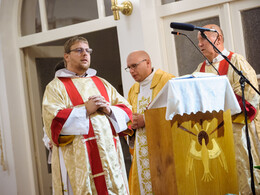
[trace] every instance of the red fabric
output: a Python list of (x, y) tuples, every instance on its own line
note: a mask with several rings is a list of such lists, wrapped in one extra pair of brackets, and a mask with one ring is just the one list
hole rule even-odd
[[(61, 130), (66, 121), (70, 114), (72, 110), (73, 109), (65, 109), (60, 111), (59, 111), (55, 118), (53, 120), (51, 125), (52, 137), (53, 140), (55, 144), (59, 145), (58, 140)], [(71, 79), (72, 78), (67, 78), (59, 77), (59, 78), (63, 83), (70, 98), (74, 106), (84, 103), (82, 98), (76, 88)]]
[(204, 61), (201, 67), (200, 72), (205, 72), (205, 69), (206, 61)]
[[(257, 111), (255, 107), (252, 106), (249, 102), (245, 100), (246, 105), (245, 105), (247, 113), (247, 116), (250, 121), (252, 121), (255, 117)], [(241, 108), (242, 111), (243, 109), (243, 104), (242, 97), (236, 94), (235, 94), (239, 104)]]
[(92, 77), (91, 78), (100, 92), (103, 97), (104, 97), (107, 102), (110, 102), (109, 99), (106, 89), (103, 83), (98, 77), (94, 76)]
[(69, 78), (59, 77), (59, 78), (63, 83), (69, 96), (71, 101), (74, 106), (82, 104), (84, 104), (84, 102), (82, 98), (72, 81), (71, 78)]
[[(246, 104), (246, 109), (248, 117), (248, 118), (251, 122), (255, 117), (257, 111), (249, 102), (245, 100)], [(220, 75), (227, 75), (228, 67), (229, 69), (229, 64), (226, 60), (222, 60), (220, 63), (218, 71), (219, 71)], [(243, 106), (242, 97), (237, 95), (238, 94), (235, 94), (241, 108), (243, 111)], [(204, 61), (201, 67), (200, 72), (205, 72), (205, 67), (206, 61)], [(226, 57), (230, 60), (231, 60), (231, 58), (234, 53), (232, 52), (230, 52), (229, 56)]]
[[(218, 70), (220, 75), (227, 75), (228, 70), (229, 66), (229, 64), (226, 60), (222, 60), (219, 65), (219, 66)], [(230, 61), (233, 54), (233, 52), (230, 52), (229, 56), (227, 56), (227, 57)]]
[[(94, 182), (96, 187), (97, 193), (99, 195), (108, 195), (107, 186), (106, 188), (105, 178), (103, 174), (102, 176), (96, 177), (94, 178)], [(97, 188), (97, 186), (101, 186), (101, 188)]]
[(52, 139), (57, 146), (59, 145), (58, 140), (61, 130), (63, 126), (70, 114), (72, 110), (73, 109), (66, 109), (59, 111), (55, 118), (53, 120), (51, 125)]
[[(91, 77), (93, 81), (99, 90), (101, 94), (106, 100), (106, 101), (110, 102), (108, 96), (106, 89), (104, 85), (100, 79), (98, 77), (94, 76), (95, 77)], [(123, 104), (116, 104), (118, 105), (114, 105), (120, 108), (125, 111), (128, 116), (132, 122), (132, 112), (128, 107)]]
[[(98, 148), (97, 139), (94, 139), (86, 141), (86, 145), (90, 164), (92, 172), (92, 176), (104, 172), (103, 169), (101, 160)], [(85, 103), (84, 102), (78, 91), (70, 78), (59, 78), (63, 83), (65, 86), (67, 92), (74, 106), (81, 104)], [(97, 192), (99, 195), (108, 194), (106, 183), (104, 174), (94, 178), (94, 181)], [(104, 85), (103, 84), (101, 80), (97, 77), (91, 77), (96, 86), (99, 90), (102, 96), (108, 101), (109, 101), (108, 95)], [(84, 139), (96, 137), (95, 136), (95, 135), (93, 127), (90, 118), (89, 121), (89, 132), (87, 135), (83, 135)], [(110, 127), (111, 125), (113, 135), (117, 135), (110, 121)], [(115, 145), (116, 147), (116, 140), (117, 139), (113, 138)]]
[[(218, 71), (220, 75), (227, 75), (227, 72), (229, 67), (229, 63), (224, 59), (220, 62), (219, 66)], [(200, 69), (200, 72), (205, 72), (205, 69), (206, 61), (204, 61)], [(233, 52), (230, 52), (229, 56), (227, 56), (227, 57), (230, 61), (233, 54)]]
[[(103, 169), (96, 138), (92, 140), (90, 140), (86, 141), (86, 145), (90, 164), (92, 172), (92, 175), (103, 173)], [(85, 103), (83, 101), (83, 100), (75, 86), (70, 78), (59, 78), (63, 83), (65, 86), (67, 92), (74, 106)], [(94, 181), (97, 192), (99, 195), (108, 194), (106, 183), (104, 174), (100, 176), (96, 177), (95, 176)], [(94, 76), (95, 77), (91, 77), (91, 78), (100, 92), (103, 97), (109, 102), (109, 98), (105, 87), (101, 80), (98, 77)], [(89, 131), (88, 135), (83, 135), (84, 139), (95, 137), (95, 135), (91, 120), (89, 120)], [(120, 105), (115, 105), (117, 106), (125, 111), (131, 120), (132, 120), (132, 114), (131, 110), (124, 105), (122, 104), (118, 104)], [(109, 121), (112, 131), (113, 136), (117, 135), (111, 121)], [(117, 151), (117, 138), (113, 137), (113, 138), (114, 143)], [(59, 132), (56, 136), (58, 138), (60, 131)], [(61, 125), (61, 129), (62, 127), (64, 125)]]
[[(95, 84), (101, 94), (105, 99), (108, 102), (110, 102), (108, 96), (106, 89), (103, 83), (98, 77), (94, 76), (95, 77), (91, 77), (91, 78)], [(112, 133), (115, 137), (116, 135), (116, 133), (114, 128), (111, 122), (109, 121), (112, 131)], [(115, 138), (113, 138), (115, 143), (115, 147), (116, 146), (116, 142)]]
[[(96, 174), (102, 173), (104, 172), (103, 169), (100, 156), (96, 139), (92, 139), (94, 140), (90, 140), (86, 141), (86, 145), (89, 159), (93, 177)], [(105, 178), (104, 174), (99, 176), (94, 178), (94, 181), (97, 192), (99, 195), (108, 194)], [(95, 137), (94, 130), (91, 122), (89, 119), (89, 131), (88, 135), (83, 135), (85, 139)]]
[[(103, 169), (96, 138), (92, 140), (90, 140), (86, 141), (86, 145), (90, 164), (92, 172), (92, 175), (103, 173)], [(81, 104), (85, 103), (84, 102), (82, 98), (77, 89), (70, 78), (59, 78), (63, 83), (65, 86), (67, 92), (74, 106)], [(106, 183), (104, 175), (97, 176), (99, 177), (94, 178), (94, 181), (97, 192), (99, 195), (108, 194)], [(90, 118), (89, 121), (89, 131), (88, 135), (83, 135), (84, 139), (89, 138), (95, 137), (94, 130)], [(60, 134), (55, 135), (58, 137), (59, 135)], [(63, 124), (61, 127), (62, 128)]]

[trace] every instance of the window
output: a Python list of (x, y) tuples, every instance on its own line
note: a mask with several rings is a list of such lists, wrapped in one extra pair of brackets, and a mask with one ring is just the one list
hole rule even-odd
[[(46, 10), (40, 10), (42, 11), (46, 11), (47, 15), (48, 26), (48, 30), (54, 29), (91, 20), (98, 19), (98, 14), (97, 1), (89, 0), (79, 0), (75, 1), (69, 0), (45, 0), (45, 4)], [(39, 2), (38, 0), (27, 0), (23, 2), (22, 7), (21, 24), (21, 28), (22, 36), (37, 33), (42, 31), (42, 27), (40, 15)]]
[[(198, 64), (205, 60), (203, 56), (200, 53), (185, 36), (175, 36), (175, 44), (178, 64), (179, 76), (181, 76), (187, 74), (191, 74), (197, 68)], [(215, 24), (219, 25), (219, 18), (217, 17), (211, 17), (213, 18), (209, 18), (192, 22), (189, 22), (192, 24), (196, 26), (203, 26), (207, 24)], [(197, 31), (190, 31), (192, 32), (178, 30), (180, 31), (177, 32), (181, 32), (185, 34), (194, 42), (196, 46), (198, 45), (197, 36)]]
[(256, 74), (260, 74), (260, 42), (259, 38), (260, 30), (260, 17), (259, 19), (260, 13), (260, 7), (256, 8), (255, 8), (247, 10), (241, 12), (241, 14), (243, 29), (245, 44), (246, 57), (251, 66), (255, 69), (256, 73)]

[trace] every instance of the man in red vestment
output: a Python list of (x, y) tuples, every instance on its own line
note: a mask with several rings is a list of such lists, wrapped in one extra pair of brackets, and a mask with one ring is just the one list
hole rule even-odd
[(42, 106), (44, 126), (47, 135), (53, 144), (52, 155), (52, 175), (54, 194), (96, 194), (100, 195), (107, 194), (117, 194), (122, 195), (129, 194), (127, 178), (122, 150), (118, 135), (120, 133), (125, 133), (128, 127), (128, 123), (132, 117), (131, 107), (125, 98), (124, 98), (105, 80), (99, 77), (95, 76), (96, 71), (90, 68), (91, 54), (92, 50), (89, 46), (88, 41), (83, 37), (73, 37), (66, 42), (64, 46), (64, 54), (65, 68), (61, 69), (56, 72), (55, 77), (47, 86), (44, 94)]

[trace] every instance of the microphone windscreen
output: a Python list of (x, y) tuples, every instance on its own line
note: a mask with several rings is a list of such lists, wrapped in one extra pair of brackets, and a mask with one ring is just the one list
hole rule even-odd
[(183, 30), (192, 31), (194, 30), (194, 25), (186, 23), (182, 23), (172, 22), (170, 25), (171, 28)]

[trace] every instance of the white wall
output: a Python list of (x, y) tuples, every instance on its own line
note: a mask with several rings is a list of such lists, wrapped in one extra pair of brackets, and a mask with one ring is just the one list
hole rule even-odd
[[(1, 43), (1, 38), (0, 41), (0, 89), (1, 93), (0, 100), (0, 126), (1, 136), (0, 138), (2, 142), (3, 151), (0, 151), (1, 152), (3, 152), (4, 158), (0, 160), (3, 160), (5, 165), (5, 171), (3, 166), (0, 166), (0, 194), (4, 195), (13, 194), (17, 194), (15, 171), (13, 153), (10, 124), (9, 114), (7, 105), (8, 101), (7, 101), (5, 81), (4, 69), (4, 65), (2, 53), (3, 46)], [(1, 27), (1, 23), (0, 21), (0, 25)]]
[[(16, 183), (15, 174), (14, 163), (13, 152), (11, 136), (10, 123), (9, 114), (7, 106), (7, 102), (5, 76), (4, 64), (2, 52), (3, 48), (2, 40), (5, 33), (5, 32), (1, 31), (0, 34), (0, 89), (1, 93), (0, 100), (0, 128), (1, 134), (2, 136), (0, 138), (2, 142), (3, 152), (2, 150), (4, 157), (4, 161), (6, 170), (5, 171), (3, 166), (0, 166), (0, 193), (4, 195), (11, 194), (16, 194), (17, 190), (16, 189)], [(0, 29), (4, 29), (3, 4), (1, 0), (0, 1)]]
[[(1, 93), (0, 100), (0, 126), (1, 136), (0, 138), (2, 142), (3, 151), (0, 151), (1, 152), (3, 152), (4, 157), (3, 162), (4, 160), (6, 170), (5, 171), (3, 166), (0, 166), (0, 194), (4, 195), (13, 194), (17, 194), (15, 171), (13, 153), (12, 141), (11, 136), (10, 121), (8, 107), (7, 94), (5, 78), (5, 72), (3, 56), (3, 50), (4, 48), (2, 42), (3, 36), (5, 36), (5, 31), (1, 30), (0, 35), (0, 89)], [(0, 29), (4, 29), (4, 22), (5, 24), (3, 13), (4, 13), (3, 8), (4, 10), (4, 3), (0, 0)]]
[[(128, 92), (130, 88), (135, 82), (131, 76), (130, 73), (125, 71), (126, 64), (126, 60), (129, 53), (135, 50), (143, 50), (147, 51), (150, 55), (152, 62), (152, 66), (156, 68), (163, 68), (162, 59), (159, 43), (159, 35), (157, 26), (155, 9), (156, 1), (146, 0), (131, 0), (133, 7), (133, 11), (131, 16), (125, 16), (120, 13), (120, 19), (117, 26), (118, 31), (119, 45), (121, 60), (121, 67), (124, 95), (127, 99)], [(166, 69), (163, 70), (167, 71)]]
[(31, 141), (29, 139), (28, 110), (26, 103), (26, 96), (24, 88), (24, 83), (26, 83), (22, 76), (24, 74), (21, 63), (20, 51), (17, 45), (17, 20), (19, 16), (17, 12), (20, 1), (12, 0), (8, 0), (4, 1), (1, 1), (0, 8), (0, 27), (1, 31), (0, 40), (0, 89), (1, 93), (0, 100), (0, 115), (2, 123), (3, 133), (2, 138), (3, 138), (5, 159), (7, 166), (7, 171), (3, 171), (0, 167), (0, 195), (25, 194), (32, 195), (37, 194), (35, 188), (35, 178), (32, 167), (33, 167), (33, 159), (31, 159), (32, 148)]

